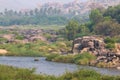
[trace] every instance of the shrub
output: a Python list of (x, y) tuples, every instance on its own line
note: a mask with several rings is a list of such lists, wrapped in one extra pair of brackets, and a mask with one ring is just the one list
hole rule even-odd
[(113, 43), (114, 44), (115, 43), (115, 39), (114, 38), (110, 38), (108, 37), (104, 40), (106, 44), (107, 43)]
[(25, 39), (24, 38), (24, 36), (20, 35), (18, 35), (17, 34), (16, 39), (21, 40)]
[(89, 60), (85, 58), (83, 59), (77, 60), (75, 63), (83, 65), (89, 64)]
[(6, 42), (7, 40), (7, 39), (0, 37), (0, 42)]
[(101, 62), (100, 62), (95, 66), (103, 68), (106, 67), (107, 67), (107, 63)]
[(46, 60), (51, 61), (57, 57), (58, 56), (60, 55), (57, 54), (51, 54), (47, 56), (46, 59)]
[(57, 56), (57, 57), (53, 59), (53, 61), (58, 62), (69, 63), (73, 63), (74, 61), (74, 56), (72, 55), (59, 55), (61, 56)]
[(52, 37), (50, 34), (46, 33), (45, 33), (42, 35), (48, 39), (51, 39)]
[(87, 64), (92, 60), (96, 59), (97, 58), (93, 55), (87, 52), (84, 52), (84, 53), (76, 55), (74, 59), (74, 62), (77, 64)]
[(106, 43), (106, 48), (109, 49), (114, 49), (115, 48), (115, 44), (109, 43), (107, 45)]
[(114, 38), (110, 38), (108, 37), (104, 40), (106, 44), (106, 48), (109, 49), (114, 49), (115, 48), (115, 44), (116, 40)]

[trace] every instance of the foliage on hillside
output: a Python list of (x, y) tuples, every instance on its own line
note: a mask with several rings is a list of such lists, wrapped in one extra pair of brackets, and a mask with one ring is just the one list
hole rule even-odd
[(94, 32), (97, 34), (105, 36), (109, 36), (113, 37), (114, 36), (118, 36), (120, 33), (120, 16), (119, 18), (120, 12), (119, 14), (120, 9), (120, 5), (113, 7), (109, 7), (108, 9), (104, 10), (100, 11), (102, 10), (96, 9), (91, 11), (90, 18), (91, 22), (92, 26), (91, 24), (93, 31)]
[(74, 38), (88, 35), (97, 35), (108, 36), (112, 37), (119, 36), (120, 34), (120, 12), (119, 14), (120, 9), (120, 5), (114, 7), (110, 7), (107, 9), (93, 9), (90, 14), (89, 16), (90, 20), (89, 22), (81, 24), (79, 24), (79, 22), (71, 20), (71, 22), (70, 20), (66, 26), (65, 32), (66, 36), (67, 39), (69, 40), (73, 40)]
[(69, 19), (74, 19), (80, 21), (82, 24), (82, 22), (86, 22), (88, 19), (87, 14), (85, 14), (78, 16), (80, 15), (75, 16), (67, 14), (66, 15), (61, 13), (60, 10), (52, 9), (53, 8), (48, 9), (44, 8), (40, 9), (37, 8), (29, 11), (22, 12), (22, 11), (17, 12), (19, 11), (8, 10), (6, 8), (3, 13), (2, 11), (0, 14), (0, 25), (3, 26), (18, 25), (30, 25), (28, 24), (37, 25), (63, 25), (67, 23)]

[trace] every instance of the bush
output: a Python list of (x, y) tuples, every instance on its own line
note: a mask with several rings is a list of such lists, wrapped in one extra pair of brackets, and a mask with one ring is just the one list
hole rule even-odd
[(53, 36), (47, 33), (45, 33), (42, 35), (48, 39), (51, 39), (52, 37)]
[(100, 62), (95, 66), (102, 68), (107, 67), (107, 63), (101, 62)]
[(59, 55), (61, 56), (57, 56), (57, 57), (53, 59), (53, 61), (58, 62), (69, 63), (73, 63), (74, 61), (74, 56), (72, 55)]
[(7, 40), (7, 39), (0, 37), (0, 42), (6, 42)]
[(25, 39), (24, 38), (24, 36), (20, 35), (18, 35), (17, 34), (16, 39), (21, 40)]
[(89, 64), (89, 60), (85, 58), (83, 59), (82, 59), (75, 61), (76, 64), (87, 65)]
[(108, 37), (104, 40), (106, 44), (107, 43), (113, 43), (114, 44), (115, 43), (115, 39), (113, 38)]
[(87, 52), (84, 52), (84, 53), (76, 55), (74, 59), (74, 62), (77, 64), (89, 64), (89, 62), (97, 58), (93, 55)]
[(57, 54), (51, 54), (47, 56), (46, 59), (46, 60), (51, 61), (57, 57), (58, 56), (60, 55)]
[(114, 49), (115, 48), (115, 44), (109, 43), (107, 45), (106, 43), (106, 48), (109, 49)]
[(106, 44), (106, 48), (109, 49), (114, 49), (115, 47), (115, 45), (116, 39), (107, 37), (105, 40), (104, 40)]

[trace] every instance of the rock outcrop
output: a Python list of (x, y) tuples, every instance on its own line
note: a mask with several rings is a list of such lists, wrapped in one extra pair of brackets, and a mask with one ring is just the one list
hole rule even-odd
[(94, 61), (90, 62), (90, 65), (94, 65), (94, 66), (96, 65), (102, 67), (120, 67), (120, 54), (119, 56), (120, 52), (120, 44), (115, 44), (116, 47), (115, 48), (113, 51), (110, 50), (105, 47), (106, 43), (105, 45), (104, 39), (96, 36), (87, 36), (80, 38), (76, 38), (73, 42), (73, 53), (75, 54), (77, 53), (82, 54), (84, 52), (88, 52), (96, 56), (98, 58)]
[(117, 55), (120, 55), (120, 43), (116, 43), (115, 46), (115, 51)]
[(110, 51), (105, 48), (105, 44), (103, 39), (99, 37), (90, 36), (86, 36), (84, 37), (75, 39), (73, 43), (74, 45), (73, 44), (74, 47), (73, 52), (76, 53), (88, 52), (92, 53), (96, 55), (103, 55), (108, 53)]

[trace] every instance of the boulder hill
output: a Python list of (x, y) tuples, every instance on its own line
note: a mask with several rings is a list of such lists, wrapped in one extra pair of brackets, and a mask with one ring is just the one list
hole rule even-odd
[(92, 62), (90, 62), (90, 65), (94, 65), (103, 63), (107, 66), (104, 67), (119, 67), (120, 65), (120, 44), (116, 43), (115, 42), (115, 46), (114, 50), (111, 50), (106, 48), (106, 44), (103, 38), (95, 36), (83, 36), (85, 37), (77, 38), (73, 41), (73, 49), (72, 49), (74, 54), (78, 53), (81, 54), (84, 52), (89, 52), (91, 54), (95, 55), (97, 57), (96, 61)]

